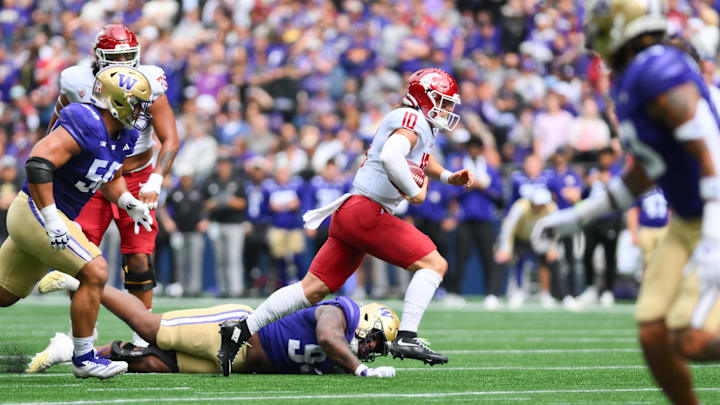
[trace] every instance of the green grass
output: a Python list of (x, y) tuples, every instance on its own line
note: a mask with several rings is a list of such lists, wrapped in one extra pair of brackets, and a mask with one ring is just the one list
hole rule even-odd
[[(69, 366), (57, 366), (40, 375), (0, 374), (0, 403), (180, 403), (229, 402), (346, 404), (367, 402), (372, 404), (461, 403), (504, 404), (626, 404), (665, 403), (645, 368), (636, 340), (630, 305), (619, 305), (614, 309), (570, 313), (562, 311), (542, 311), (531, 304), (521, 311), (484, 312), (476, 300), (461, 310), (446, 309), (436, 304), (432, 304), (422, 323), (421, 335), (431, 340), (433, 349), (448, 354), (450, 361), (447, 366), (430, 367), (413, 360), (379, 359), (375, 365), (394, 365), (398, 375), (392, 379), (363, 379), (351, 376), (233, 375), (229, 378), (212, 375), (125, 375), (106, 381), (74, 379)], [(43, 349), (55, 332), (68, 330), (68, 307), (64, 296), (32, 297), (8, 309), (0, 309), (0, 348), (7, 359), (19, 349), (30, 355)], [(720, 389), (716, 388), (719, 369), (714, 366), (693, 367), (694, 382), (704, 403), (720, 403)], [(102, 308), (99, 318), (99, 343), (131, 337), (130, 329)], [(156, 299), (154, 311), (217, 305), (219, 300), (178, 300)], [(399, 312), (401, 303), (394, 300), (390, 305)], [(247, 300), (246, 304), (257, 305), (257, 300)]]

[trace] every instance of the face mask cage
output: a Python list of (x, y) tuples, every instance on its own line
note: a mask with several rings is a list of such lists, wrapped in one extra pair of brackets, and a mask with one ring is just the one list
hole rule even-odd
[(111, 50), (96, 48), (96, 55), (101, 69), (110, 66), (122, 66), (137, 67), (139, 63), (140, 50), (139, 45), (135, 47), (131, 47), (124, 49)]
[(148, 129), (152, 121), (152, 115), (147, 112), (152, 102), (141, 100), (136, 97), (129, 97), (129, 102), (133, 112), (125, 120), (127, 125), (132, 128), (136, 129), (141, 132), (143, 132)]
[(453, 112), (455, 107), (460, 104), (459, 100), (440, 93), (433, 89), (428, 95), (432, 101), (434, 106), (427, 114), (428, 119), (433, 123), (446, 130), (451, 131), (456, 127), (460, 119), (459, 115)]
[(377, 356), (386, 356), (388, 353), (388, 342), (382, 329), (382, 325), (377, 326), (378, 320), (375, 326), (363, 337), (355, 337), (351, 346), (359, 359), (364, 362), (373, 362)]

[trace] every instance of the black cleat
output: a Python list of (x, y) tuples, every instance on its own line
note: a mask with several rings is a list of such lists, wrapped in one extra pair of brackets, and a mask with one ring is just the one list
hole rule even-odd
[(245, 345), (251, 336), (245, 319), (241, 320), (227, 320), (220, 324), (221, 345), (219, 350), (217, 356), (223, 375), (226, 377), (231, 374), (232, 364), (235, 357), (240, 348)]
[(424, 339), (415, 337), (413, 338), (406, 338), (397, 337), (392, 343), (390, 347), (390, 351), (395, 359), (398, 357), (401, 359), (408, 358), (420, 360), (429, 365), (442, 364), (446, 364), (449, 359), (445, 356), (435, 352), (428, 347), (429, 342)]

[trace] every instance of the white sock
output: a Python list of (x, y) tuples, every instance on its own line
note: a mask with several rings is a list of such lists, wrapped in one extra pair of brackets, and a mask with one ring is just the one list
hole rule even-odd
[(428, 269), (420, 269), (415, 272), (408, 286), (405, 296), (402, 317), (399, 329), (400, 331), (417, 332), (420, 321), (436, 290), (442, 281), (442, 277), (435, 271)]
[[(144, 348), (149, 346), (149, 342), (145, 341), (137, 332), (133, 331), (133, 337), (132, 344), (138, 347), (142, 347)], [(148, 312), (152, 312), (152, 308), (147, 308)]]
[(79, 288), (80, 281), (74, 277), (67, 275), (66, 281), (67, 289), (70, 291), (77, 291), (78, 287)]
[(247, 323), (250, 333), (253, 334), (263, 327), (292, 313), (304, 308), (311, 306), (305, 295), (300, 282), (282, 288), (276, 291), (272, 294), (252, 313), (247, 318)]
[(93, 336), (81, 338), (72, 337), (73, 344), (74, 348), (73, 355), (77, 357), (77, 356), (81, 356), (93, 350)]

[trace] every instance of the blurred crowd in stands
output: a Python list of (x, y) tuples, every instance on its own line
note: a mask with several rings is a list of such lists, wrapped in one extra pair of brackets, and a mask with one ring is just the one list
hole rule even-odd
[[(471, 167), (483, 182), (469, 190), (451, 190), (439, 182), (432, 182), (426, 203), (397, 213), (431, 236), (452, 266), (444, 284), (448, 302), (463, 302), (456, 294), (471, 292), (500, 296), (506, 289), (527, 288), (520, 271), (512, 271), (514, 283), (506, 281), (504, 269), (517, 261), (520, 244), (510, 253), (499, 239), (501, 223), (517, 200), (542, 201), (545, 189), (551, 192), (551, 204), (566, 208), (619, 174), (624, 159), (607, 95), (611, 74), (584, 47), (583, 0), (304, 0), (3, 0), (0, 18), (0, 209), (5, 211), (22, 181), (24, 162), (34, 142), (45, 134), (58, 94), (59, 72), (76, 63), (87, 63), (96, 32), (108, 22), (122, 22), (135, 31), (141, 43), (141, 63), (161, 66), (167, 75), (167, 96), (176, 114), (181, 146), (171, 177), (167, 179), (159, 215), (163, 230), (157, 248), (174, 254), (156, 252), (159, 268), (167, 267), (164, 283), (169, 294), (198, 295), (209, 287), (202, 272), (214, 269), (215, 291), (219, 295), (265, 294), (305, 273), (310, 259), (327, 235), (327, 228), (305, 233), (299, 216), (306, 210), (321, 206), (347, 190), (383, 115), (401, 103), (406, 78), (417, 69), (434, 65), (453, 74), (461, 89), (461, 124), (453, 133), (439, 135), (434, 156), (450, 168)], [(550, 284), (538, 275), (540, 290), (561, 299), (593, 285), (596, 264), (613, 274), (615, 248), (625, 220), (619, 216), (559, 246)], [(700, 54), (709, 84), (716, 85), (720, 80), (714, 66), (720, 35), (717, 0), (670, 0), (670, 34), (685, 37)], [(380, 297), (403, 290), (408, 276), (371, 259), (349, 290)], [(614, 277), (605, 277), (596, 293), (616, 290)], [(482, 274), (474, 285), (468, 285), (468, 272)], [(205, 262), (207, 245), (213, 248), (210, 267)], [(605, 261), (593, 248), (604, 245)]]

